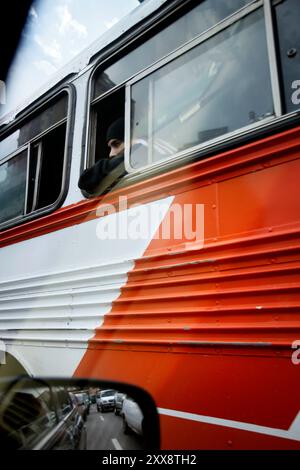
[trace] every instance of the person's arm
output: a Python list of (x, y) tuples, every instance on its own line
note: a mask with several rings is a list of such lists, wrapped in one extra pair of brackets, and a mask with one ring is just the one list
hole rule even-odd
[[(104, 179), (110, 175), (114, 176), (115, 170), (119, 165), (124, 165), (124, 159), (123, 155), (109, 159), (100, 160), (94, 164), (91, 168), (86, 169), (80, 176), (78, 184), (79, 188), (86, 192), (90, 194), (94, 194), (98, 189), (100, 184)], [(125, 168), (124, 171), (125, 174)]]
[(90, 193), (94, 190), (92, 189), (95, 188), (103, 176), (103, 166), (104, 160), (99, 160), (99, 161), (95, 163), (92, 167), (85, 170), (81, 175), (78, 182), (78, 185), (80, 189)]

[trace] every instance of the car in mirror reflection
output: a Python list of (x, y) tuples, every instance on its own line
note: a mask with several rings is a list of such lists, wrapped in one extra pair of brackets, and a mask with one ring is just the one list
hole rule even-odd
[[(21, 377), (5, 385), (0, 401), (0, 441), (2, 447), (13, 450), (19, 449), (88, 450), (122, 450), (159, 449), (159, 422), (156, 407), (153, 400), (149, 394), (143, 390), (136, 387), (119, 383), (110, 383), (101, 381), (76, 379), (42, 379), (26, 377)], [(106, 402), (102, 410), (106, 409), (113, 412), (105, 413), (98, 413), (98, 399), (101, 395)], [(91, 400), (90, 396), (96, 396), (96, 404)], [(120, 409), (116, 413), (116, 405)]]
[(121, 393), (117, 392), (115, 395), (115, 409), (114, 411), (116, 415), (120, 415), (122, 411), (123, 402), (126, 397), (127, 396), (123, 393)]
[(138, 404), (130, 397), (126, 397), (123, 401), (121, 415), (123, 419), (123, 430), (125, 434), (130, 434), (132, 431), (139, 435), (143, 436), (143, 421), (144, 417), (142, 412)]
[(97, 410), (101, 412), (109, 410), (114, 410), (115, 408), (115, 398), (116, 390), (100, 390), (102, 391), (98, 391), (96, 399), (97, 405)]
[(78, 409), (84, 420), (86, 420), (89, 413), (90, 407), (90, 403), (89, 396), (87, 392), (78, 392), (74, 393), (70, 392), (70, 395), (73, 396), (73, 401), (75, 401), (78, 408)]

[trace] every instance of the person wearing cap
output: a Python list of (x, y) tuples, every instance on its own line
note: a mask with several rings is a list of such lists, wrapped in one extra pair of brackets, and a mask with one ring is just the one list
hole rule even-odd
[(111, 124), (107, 130), (106, 139), (107, 144), (110, 150), (108, 159), (102, 159), (96, 162), (92, 167), (85, 170), (79, 178), (78, 187), (90, 195), (99, 195), (105, 191), (107, 191), (117, 183), (126, 172), (124, 164), (124, 118), (120, 117)]
[(111, 124), (108, 129), (106, 135), (106, 140), (107, 144), (110, 149), (109, 158), (113, 158), (124, 154), (124, 118), (119, 118)]

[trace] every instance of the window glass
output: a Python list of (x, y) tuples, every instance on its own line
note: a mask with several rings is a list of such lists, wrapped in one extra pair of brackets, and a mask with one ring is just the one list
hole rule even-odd
[(231, 26), (132, 85), (131, 90), (131, 152), (130, 159), (132, 167), (139, 168), (146, 164), (164, 159), (169, 156), (273, 115), (273, 106), (264, 22), (263, 10), (260, 9)]
[(47, 108), (37, 114), (28, 121), (21, 127), (0, 142), (0, 160), (12, 153), (29, 141), (66, 117), (67, 113), (68, 97), (66, 93), (64, 93), (54, 102), (47, 106)]
[(48, 105), (46, 109), (37, 115), (24, 125), (20, 130), (19, 145), (22, 145), (48, 129), (55, 124), (67, 116), (67, 104), (68, 100), (65, 92), (58, 100), (50, 105)]
[(11, 154), (16, 151), (19, 147), (19, 139), (20, 131), (18, 128), (18, 130), (14, 132), (0, 142), (0, 160)]
[(2, 416), (2, 424), (5, 423), (6, 439), (6, 444), (10, 450), (25, 447), (32, 447), (40, 440), (52, 429), (57, 425), (54, 403), (51, 399), (51, 394), (48, 388), (44, 387), (34, 387), (30, 390), (27, 386), (25, 389), (17, 389), (11, 394), (9, 404), (6, 408)]
[(196, 7), (151, 38), (102, 72), (99, 73), (94, 83), (94, 89), (93, 98), (95, 98), (119, 84), (123, 82), (130, 77), (174, 50), (203, 32), (250, 2), (250, 0), (228, 0), (222, 2), (219, 0), (204, 0)]
[(63, 388), (56, 388), (56, 392), (58, 408), (58, 413), (60, 417), (62, 417), (69, 413), (72, 409), (73, 407), (71, 399), (67, 389)]
[(41, 141), (42, 147), (38, 186), (35, 209), (43, 208), (55, 202), (58, 198), (60, 194), (63, 182), (63, 171), (65, 148), (66, 128), (66, 124), (62, 124), (45, 135)]
[[(28, 119), (22, 126), (0, 142), (0, 224), (18, 216), (26, 215), (35, 210), (49, 206), (57, 201), (61, 193), (63, 184), (66, 135), (67, 123), (66, 123), (68, 99), (67, 93), (63, 93), (46, 107)], [(27, 143), (27, 150), (8, 160), (10, 153)]]
[(26, 194), (27, 159), (27, 149), (9, 160), (0, 165), (0, 223), (24, 214)]

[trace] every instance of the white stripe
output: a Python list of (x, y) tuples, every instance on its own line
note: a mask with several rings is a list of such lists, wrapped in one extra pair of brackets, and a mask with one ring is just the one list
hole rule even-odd
[(123, 450), (123, 449), (118, 441), (118, 440), (113, 438), (112, 441), (113, 444), (116, 450)]
[(104, 417), (102, 416), (100, 416), (100, 420), (104, 422)]
[[(119, 297), (122, 287), (127, 283), (127, 274), (134, 266), (135, 260), (140, 259), (147, 248), (173, 201), (174, 197), (170, 196), (141, 206), (137, 216), (136, 208), (132, 208), (49, 233), (1, 248), (0, 255), (0, 338), (6, 345), (6, 351), (19, 360), (28, 373), (39, 376), (72, 376), (85, 353), (90, 339), (95, 335), (95, 329), (102, 326), (105, 315), (111, 311), (112, 304)], [(99, 227), (106, 233), (115, 233), (113, 229), (124, 226), (128, 218), (138, 217), (138, 222), (148, 229), (145, 238), (133, 239), (129, 237), (121, 238), (98, 239)], [(152, 217), (157, 211), (158, 217)]]
[(291, 425), (288, 430), (286, 430), (268, 427), (253, 424), (230, 420), (207, 416), (167, 409), (159, 408), (158, 412), (162, 415), (170, 416), (182, 419), (190, 420), (214, 425), (228, 427), (256, 433), (268, 435), (272, 436), (291, 440), (300, 441), (300, 411)]

